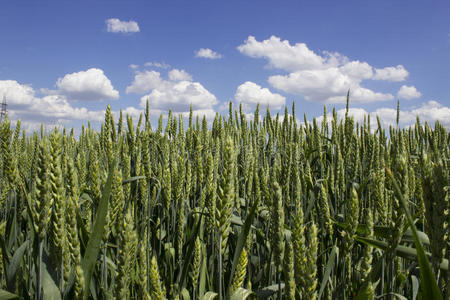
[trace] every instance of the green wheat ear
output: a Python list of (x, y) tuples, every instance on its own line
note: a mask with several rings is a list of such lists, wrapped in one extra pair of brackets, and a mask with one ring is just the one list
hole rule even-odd
[(332, 219), (330, 214), (330, 210), (328, 198), (327, 184), (325, 183), (321, 183), (319, 197), (320, 217), (322, 220), (322, 222), (325, 226), (326, 233), (329, 238), (333, 238), (333, 228)]
[(160, 277), (158, 269), (158, 265), (155, 256), (153, 256), (150, 263), (150, 272), (149, 276), (150, 290), (151, 299), (161, 300), (166, 299), (164, 295), (164, 291), (162, 286)]
[[(168, 118), (160, 117), (158, 127), (153, 132), (150, 123), (150, 101), (145, 110), (135, 125), (131, 116), (120, 113), (117, 125), (114, 121), (115, 114), (108, 105), (100, 131), (94, 130), (89, 123), (78, 131), (43, 131), (26, 136), (19, 121), (14, 130), (8, 118), (0, 127), (0, 288), (26, 298), (47, 299), (53, 293), (72, 299), (215, 299), (230, 300), (268, 293), (278, 299), (377, 299), (384, 295), (414, 298), (416, 290), (430, 299), (447, 299), (450, 292), (450, 278), (446, 269), (449, 257), (449, 136), (447, 128), (437, 122), (434, 127), (417, 121), (414, 128), (383, 127), (379, 117), (377, 129), (367, 116), (359, 125), (351, 115), (350, 106), (341, 120), (334, 108), (330, 131), (327, 123), (330, 119), (325, 107), (321, 125), (317, 119), (300, 125), (296, 122), (293, 104), (292, 115), (285, 109), (283, 114), (260, 116), (258, 105), (254, 118), (248, 118), (243, 104), (234, 110), (231, 104), (228, 118), (216, 114), (212, 124), (190, 111), (188, 128), (184, 128), (182, 114), (171, 111)], [(107, 210), (98, 224), (97, 214), (102, 193), (109, 194)], [(102, 250), (97, 258), (90, 257), (87, 246), (91, 240)], [(113, 180), (109, 189), (104, 188), (109, 171)], [(113, 166), (112, 159), (117, 159), (118, 164)]]
[(194, 257), (192, 265), (192, 285), (195, 291), (195, 289), (196, 289), (199, 277), (201, 264), (202, 250), (202, 243), (200, 240), (199, 236), (197, 236), (195, 242), (194, 253)]
[(317, 256), (319, 243), (318, 238), (317, 226), (313, 222), (313, 224), (309, 226), (308, 235), (308, 246), (307, 259), (305, 279), (305, 299), (317, 299), (317, 293), (316, 289), (317, 285)]
[(134, 266), (136, 258), (137, 246), (137, 235), (134, 229), (134, 223), (130, 212), (129, 210), (126, 214), (124, 219), (120, 220), (120, 225), (119, 238), (120, 244), (119, 248), (118, 259), (115, 294), (117, 298), (124, 299), (129, 299), (130, 287), (134, 282), (135, 275), (134, 272)]
[(296, 283), (295, 284), (294, 271), (294, 267), (293, 248), (292, 243), (287, 240), (285, 242), (285, 253), (284, 258), (283, 267), (285, 282), (285, 288), (284, 299), (295, 299)]
[(281, 188), (276, 181), (273, 185), (274, 192), (272, 200), (273, 204), (272, 208), (271, 227), (271, 233), (270, 238), (271, 244), (273, 248), (273, 256), (275, 263), (278, 267), (278, 272), (281, 272), (282, 265), (284, 253), (284, 212)]
[(148, 290), (148, 283), (147, 262), (147, 249), (145, 249), (144, 244), (142, 242), (139, 248), (139, 262), (138, 266), (139, 270), (138, 276), (139, 274), (138, 281), (140, 286), (141, 298), (147, 300), (151, 299)]
[(224, 169), (222, 173), (221, 180), (218, 193), (218, 199), (216, 208), (218, 232), (222, 239), (222, 242), (219, 248), (222, 254), (224, 254), (228, 239), (228, 236), (231, 229), (230, 224), (231, 215), (233, 203), (232, 201), (234, 193), (233, 171), (234, 167), (234, 152), (232, 139), (229, 136), (226, 141), (224, 152)]
[(247, 266), (248, 263), (247, 252), (245, 248), (243, 248), (240, 256), (239, 257), (238, 264), (233, 278), (231, 290), (231, 294), (243, 285), (245, 279)]
[(306, 281), (306, 275), (307, 259), (307, 247), (305, 233), (305, 227), (303, 223), (303, 213), (300, 208), (298, 212), (294, 217), (293, 221), (292, 236), (292, 241), (294, 260), (294, 272), (295, 282), (298, 287), (300, 295), (306, 295), (307, 282)]
[(42, 239), (46, 236), (48, 224), (49, 224), (52, 212), (53, 200), (50, 194), (50, 168), (49, 170), (50, 155), (47, 144), (46, 140), (41, 142), (39, 149), (38, 170), (38, 176), (36, 180), (35, 194), (36, 196), (34, 212), (35, 222), (35, 229), (40, 239)]

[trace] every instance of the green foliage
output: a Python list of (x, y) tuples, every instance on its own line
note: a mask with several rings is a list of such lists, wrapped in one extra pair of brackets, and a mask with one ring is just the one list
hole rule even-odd
[(228, 119), (217, 114), (212, 124), (190, 112), (186, 128), (181, 117), (170, 111), (168, 119), (160, 118), (154, 132), (151, 125), (149, 104), (136, 122), (128, 115), (120, 113), (117, 125), (109, 105), (99, 132), (88, 126), (82, 128), (80, 135), (58, 130), (27, 135), (18, 122), (14, 131), (7, 118), (0, 126), (0, 299), (184, 299), (360, 299), (396, 298), (448, 299), (450, 287), (448, 267), (449, 255), (449, 132), (437, 122), (434, 128), (417, 120), (414, 127), (402, 129), (398, 127), (382, 128), (380, 119), (374, 129), (368, 116), (360, 125), (347, 114), (340, 120), (334, 109), (331, 117), (325, 107), (322, 121), (298, 123), (293, 110), (282, 115), (260, 114), (259, 105), (251, 121), (241, 106), (236, 111), (230, 102)]

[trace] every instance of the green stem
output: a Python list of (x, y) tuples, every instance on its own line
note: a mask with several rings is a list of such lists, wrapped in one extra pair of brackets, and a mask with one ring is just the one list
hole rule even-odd
[(222, 300), (222, 256), (221, 249), (222, 239), (222, 235), (223, 234), (219, 233), (219, 252), (218, 273), (218, 300)]
[(38, 256), (37, 267), (36, 286), (36, 300), (41, 300), (41, 284), (42, 266), (42, 260), (43, 244), (43, 240), (40, 240), (42, 239), (38, 237)]

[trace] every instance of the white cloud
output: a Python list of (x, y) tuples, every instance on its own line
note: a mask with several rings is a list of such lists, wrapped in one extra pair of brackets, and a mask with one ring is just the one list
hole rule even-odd
[(402, 99), (406, 99), (408, 100), (421, 97), (422, 94), (413, 86), (410, 86), (402, 85), (397, 95), (398, 98)]
[[(130, 106), (123, 109), (122, 108), (122, 112), (123, 116), (129, 115), (130, 116), (134, 119), (132, 120), (138, 120), (140, 116), (141, 113), (144, 113), (144, 110), (145, 106), (140, 108), (132, 107), (134, 106)], [(120, 111), (113, 111), (112, 113), (115, 121), (119, 119)], [(152, 113), (151, 109), (150, 112), (151, 113)]]
[(163, 69), (167, 69), (170, 68), (170, 65), (163, 62), (158, 62), (154, 61), (154, 62), (149, 61), (144, 64), (144, 66), (149, 67), (155, 67)]
[[(216, 115), (216, 111), (213, 109), (209, 109), (193, 109), (193, 118), (196, 118), (197, 116), (201, 119), (200, 120), (205, 116), (209, 124), (213, 121)], [(180, 113), (184, 119), (187, 119), (188, 118), (190, 113), (189, 111), (185, 111), (185, 112)]]
[(29, 85), (21, 84), (14, 80), (0, 80), (0, 98), (1, 100), (5, 97), (9, 105), (29, 105), (32, 101), (34, 97), (34, 89)]
[(198, 57), (210, 59), (218, 59), (222, 58), (222, 55), (208, 48), (202, 48), (197, 51), (195, 56)]
[(162, 84), (162, 80), (160, 77), (160, 73), (155, 71), (145, 71), (143, 72), (137, 71), (134, 80), (132, 84), (126, 88), (126, 93), (134, 93), (141, 94), (149, 91), (161, 85)]
[(399, 65), (395, 67), (386, 67), (382, 69), (375, 69), (375, 74), (373, 77), (374, 80), (383, 80), (396, 82), (400, 81), (404, 81), (409, 74), (409, 72), (401, 65)]
[(105, 21), (107, 26), (107, 30), (108, 32), (119, 33), (132, 33), (139, 32), (140, 30), (138, 25), (137, 22), (131, 20), (129, 21), (122, 21), (116, 18), (110, 18)]
[[(0, 80), (0, 97), (6, 96), (8, 107), (8, 114), (13, 123), (22, 118), (22, 127), (29, 131), (39, 130), (41, 122), (50, 130), (55, 126), (61, 126), (69, 124), (74, 121), (81, 121), (102, 122), (104, 118), (105, 110), (90, 110), (85, 107), (75, 107), (68, 101), (67, 97), (58, 90), (41, 89), (46, 95), (38, 98), (34, 89), (29, 85), (23, 84), (13, 80)], [(171, 108), (175, 115), (180, 114), (185, 117), (189, 116), (190, 107), (192, 103), (194, 116), (207, 117), (208, 121), (212, 121), (216, 113), (213, 107), (218, 102), (215, 96), (207, 90), (199, 83), (186, 80), (176, 81), (161, 78), (159, 72), (137, 72), (136, 76), (139, 82), (141, 76), (155, 80), (146, 86), (144, 81), (134, 85), (135, 91), (144, 90), (151, 93), (142, 97), (139, 107), (130, 106), (123, 109), (123, 113), (131, 115), (136, 120), (145, 108), (146, 102), (149, 98), (151, 110), (151, 116), (157, 117), (161, 114), (166, 115)], [(113, 114), (117, 120), (119, 112), (114, 110)]]
[(195, 110), (202, 109), (210, 109), (218, 102), (215, 96), (207, 90), (198, 82), (182, 81), (176, 82), (164, 81), (164, 84), (154, 89), (148, 94), (141, 98), (141, 103), (145, 103), (148, 98), (150, 102), (150, 107), (166, 111), (171, 109), (175, 112), (186, 112), (190, 110), (191, 103)]
[(352, 61), (345, 64), (339, 68), (342, 74), (349, 76), (349, 77), (358, 82), (359, 82), (364, 79), (369, 79), (373, 76), (373, 72), (372, 68), (369, 64), (365, 62), (361, 62), (357, 60), (358, 61)]
[(8, 106), (8, 116), (13, 120), (22, 119), (22, 124), (29, 129), (36, 129), (36, 126), (40, 127), (41, 122), (48, 124), (63, 124), (73, 120), (84, 120), (101, 121), (104, 115), (104, 111), (91, 111), (84, 107), (77, 108), (71, 105), (64, 95), (50, 95), (42, 97), (37, 97), (33, 88), (28, 85), (22, 84), (14, 80), (0, 80), (0, 95), (5, 95)]
[[(434, 123), (437, 120), (450, 129), (450, 108), (439, 103), (439, 102), (432, 100), (423, 104), (419, 107), (411, 110), (412, 116), (418, 115), (422, 121), (426, 121), (430, 123)], [(400, 118), (402, 117), (400, 114)]]
[(128, 66), (132, 69), (137, 69), (139, 66), (135, 64), (131, 64)]
[(289, 71), (315, 69), (322, 68), (326, 63), (326, 59), (316, 54), (303, 43), (297, 43), (291, 46), (288, 40), (281, 41), (280, 37), (272, 36), (268, 39), (261, 42), (257, 41), (254, 36), (249, 36), (243, 45), (238, 46), (237, 48), (241, 53), (254, 58), (266, 58), (269, 62), (269, 66)]
[[(432, 100), (427, 102), (422, 103), (421, 106), (408, 109), (400, 109), (399, 120), (399, 125), (405, 127), (413, 125), (416, 121), (416, 117), (418, 116), (422, 124), (427, 121), (431, 126), (437, 121), (448, 128), (450, 128), (450, 108)], [(385, 127), (396, 125), (396, 118), (397, 110), (394, 108), (381, 107), (372, 112), (369, 112), (362, 108), (350, 108), (348, 114), (354, 118), (357, 123), (361, 124), (366, 116), (370, 115), (372, 129), (378, 128), (376, 117), (379, 116), (381, 124)], [(339, 119), (343, 119), (345, 116), (345, 109), (341, 109), (336, 112)], [(321, 116), (316, 119), (320, 122), (324, 118)], [(328, 116), (329, 121), (332, 117), (330, 113)]]
[[(358, 103), (377, 102), (393, 100), (394, 96), (389, 93), (381, 93), (375, 92), (369, 89), (360, 86), (356, 86), (352, 89), (350, 89), (350, 98), (352, 103)], [(345, 103), (347, 98), (345, 95), (329, 97), (325, 102), (328, 103)]]
[(172, 69), (168, 74), (169, 79), (173, 81), (184, 81), (182, 80), (192, 81), (192, 76), (184, 70)]
[(318, 70), (309, 70), (294, 72), (287, 75), (277, 75), (269, 77), (268, 82), (276, 88), (291, 94), (303, 95), (307, 100), (331, 103), (345, 103), (346, 99), (346, 93), (350, 88), (352, 103), (359, 103), (389, 100), (395, 99), (391, 94), (376, 93), (368, 89), (361, 87), (358, 82), (354, 80), (349, 76), (342, 73), (338, 67)]
[(103, 120), (104, 113), (100, 114), (96, 111), (89, 111), (86, 107), (76, 108), (71, 106), (69, 102), (63, 97), (58, 95), (52, 95), (50, 96), (46, 96), (42, 98), (35, 98), (32, 104), (29, 109), (29, 113), (33, 115), (37, 112), (42, 116), (46, 117), (50, 119), (61, 119), (74, 120), (72, 119), (99, 121)]
[(95, 68), (92, 68), (85, 71), (82, 71), (64, 75), (64, 77), (57, 80), (56, 85), (59, 89), (59, 93), (66, 96), (71, 100), (86, 100), (93, 101), (107, 99), (119, 99), (119, 93), (112, 85), (110, 80), (104, 75), (103, 70)]
[(140, 94), (149, 93), (141, 97), (141, 107), (145, 107), (145, 104), (148, 98), (151, 109), (158, 112), (167, 112), (170, 108), (176, 113), (182, 113), (189, 112), (191, 103), (194, 110), (200, 110), (211, 113), (214, 105), (218, 103), (218, 99), (198, 82), (193, 82), (191, 76), (184, 70), (173, 69), (168, 74), (169, 79), (163, 79), (160, 73), (155, 71), (136, 72), (134, 80), (130, 86), (126, 89), (127, 93), (135, 93)]
[[(139, 119), (141, 113), (144, 113), (147, 99), (141, 101), (139, 107), (133, 107), (131, 106), (121, 110), (124, 116), (129, 115), (135, 120)], [(193, 105), (193, 117), (195, 118), (198, 116), (201, 120), (205, 116), (209, 125), (214, 119), (216, 114), (215, 110), (210, 108), (208, 109), (195, 109)], [(150, 112), (150, 117), (157, 121), (161, 114), (163, 115), (163, 119), (167, 119), (168, 115), (169, 109), (158, 109), (151, 106)], [(173, 116), (177, 119), (180, 114), (185, 121), (189, 116), (190, 112), (189, 110), (185, 111), (176, 111), (172, 109)], [(112, 111), (115, 120), (119, 119), (119, 111)]]
[(289, 73), (269, 77), (268, 81), (273, 87), (291, 94), (304, 96), (306, 100), (329, 103), (346, 103), (346, 92), (350, 89), (353, 103), (362, 103), (391, 100), (395, 98), (392, 94), (376, 92), (360, 85), (362, 81), (372, 79), (394, 81), (404, 80), (408, 74), (402, 65), (380, 69), (375, 69), (366, 62), (362, 62), (358, 60), (351, 61), (344, 55), (327, 51), (323, 51), (319, 54), (311, 50), (303, 43), (298, 43), (291, 45), (289, 41), (274, 36), (262, 41), (258, 41), (251, 35), (242, 45), (238, 46), (238, 50), (245, 55), (255, 58), (266, 58), (269, 67), (280, 69)]
[(280, 110), (285, 104), (285, 97), (281, 95), (276, 93), (272, 93), (268, 88), (263, 88), (257, 84), (249, 81), (247, 81), (239, 86), (236, 91), (235, 95), (235, 99), (239, 102), (243, 104), (243, 109), (246, 111), (253, 111), (258, 103), (263, 107), (269, 106), (270, 109)]

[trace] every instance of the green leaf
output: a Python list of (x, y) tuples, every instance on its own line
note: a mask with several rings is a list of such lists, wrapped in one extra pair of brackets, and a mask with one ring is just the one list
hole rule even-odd
[(15, 299), (19, 299), (21, 298), (17, 295), (4, 290), (0, 289), (0, 300), (6, 300)]
[[(400, 245), (395, 248), (395, 254), (400, 257), (412, 260), (418, 261), (418, 257), (417, 250), (414, 248)], [(368, 238), (356, 236), (355, 240), (362, 243), (385, 251), (388, 247), (390, 245), (386, 242)], [(441, 270), (448, 271), (448, 260), (444, 258), (439, 266)], [(431, 254), (427, 252), (424, 253), (431, 258)]]
[(122, 181), (122, 184), (124, 184), (128, 183), (142, 179), (146, 179), (146, 177), (144, 176), (133, 176), (135, 177), (131, 177), (126, 179)]
[[(91, 295), (93, 299), (93, 300), (97, 300), (96, 285), (95, 280), (91, 280), (90, 283), (90, 287)], [(112, 291), (107, 291), (110, 292)]]
[(256, 295), (250, 290), (249, 290), (242, 288), (238, 288), (233, 294), (231, 297), (231, 300), (244, 300), (251, 296), (253, 297)]
[(34, 218), (33, 217), (34, 214), (33, 209), (34, 207), (32, 203), (35, 203), (33, 202), (32, 202), (30, 194), (27, 191), (23, 182), (24, 181), (20, 181), (20, 185), (22, 190), (22, 192), (26, 199), (27, 211), (28, 216), (32, 226), (31, 226), (34, 233), (35, 234), (36, 234)]
[(206, 264), (207, 266), (206, 247), (203, 242), (201, 242), (202, 248), (201, 255), (202, 253), (201, 263), (200, 274), (199, 279), (200, 277), (198, 291), (198, 295), (203, 295), (205, 290), (207, 271)]
[(210, 291), (207, 292), (207, 293), (203, 295), (200, 299), (202, 300), (206, 300), (215, 299), (218, 295), (217, 293)]
[[(90, 286), (90, 283), (95, 264), (97, 260), (103, 235), (104, 228), (106, 221), (106, 217), (108, 209), (108, 204), (110, 196), (113, 176), (116, 165), (116, 159), (114, 159), (111, 165), (106, 184), (103, 190), (101, 200), (100, 200), (92, 232), (89, 239), (82, 261), (82, 268), (84, 273), (85, 281), (85, 286), (86, 287)], [(85, 288), (84, 292), (84, 299), (87, 300), (89, 296), (89, 289)]]
[(242, 250), (246, 242), (248, 234), (250, 230), (253, 219), (255, 215), (258, 204), (258, 201), (255, 201), (245, 221), (244, 225), (241, 229), (238, 239), (234, 255), (231, 271), (229, 277), (228, 287), (227, 291), (227, 295), (226, 299), (229, 299), (230, 291), (230, 289), (232, 285), (232, 281)]
[(412, 231), (417, 252), (419, 266), (420, 272), (420, 280), (421, 282), (420, 287), (422, 291), (422, 296), (426, 299), (437, 299), (435, 300), (443, 299), (430, 265), (418, 235), (417, 230), (414, 224), (405, 199), (404, 199), (401, 191), (397, 182), (389, 168), (387, 168), (386, 171), (392, 182), (394, 189), (395, 195), (400, 201), (402, 207), (406, 215), (407, 220)]
[(396, 297), (397, 299), (404, 300), (409, 300), (406, 297), (401, 295), (397, 293), (391, 292), (392, 293), (387, 293), (376, 297), (381, 299), (384, 298), (386, 296), (387, 296), (391, 295)]
[(200, 217), (195, 224), (191, 235), (191, 239), (185, 244), (190, 245), (188, 246), (187, 251), (184, 256), (184, 263), (181, 274), (179, 278), (179, 287), (182, 288), (184, 287), (184, 283), (188, 274), (188, 271), (190, 263), (194, 253), (195, 244), (195, 240), (199, 232), (203, 214), (200, 214)]
[(81, 194), (81, 195), (78, 200), (79, 201), (79, 205), (83, 205), (85, 202), (92, 203), (94, 202), (90, 196), (89, 194), (85, 193)]
[(238, 226), (242, 226), (245, 224), (241, 221), (243, 220), (238, 216), (233, 214), (232, 215), (230, 219), (231, 224), (238, 225)]
[[(402, 242), (414, 242), (414, 236), (410, 228), (408, 228), (404, 233), (402, 237)], [(426, 245), (430, 245), (430, 241), (429, 238), (426, 233), (417, 230), (417, 234), (422, 244)]]
[(416, 300), (417, 298), (419, 288), (419, 284), (418, 280), (416, 276), (412, 275), (411, 277), (412, 285), (412, 300)]
[(190, 298), (189, 291), (185, 288), (183, 288), (181, 293), (182, 297), (183, 300), (190, 300)]
[[(390, 227), (386, 226), (374, 226), (374, 236), (381, 239), (390, 239), (392, 236), (392, 231)], [(402, 237), (401, 242), (405, 242), (412, 243), (414, 242), (413, 234), (410, 228), (409, 228), (403, 233)], [(367, 236), (368, 232), (367, 224), (359, 224), (356, 231), (358, 235)], [(417, 231), (420, 240), (423, 244), (428, 245), (430, 244), (430, 240), (426, 233), (421, 231)], [(348, 224), (341, 222), (337, 221), (333, 221), (336, 225), (345, 230), (349, 229), (348, 228)]]
[(61, 293), (54, 280), (49, 273), (47, 267), (46, 263), (42, 262), (42, 283), (43, 295), (43, 299), (53, 300), (57, 300), (62, 299), (61, 297)]
[(331, 272), (334, 268), (336, 259), (336, 255), (340, 254), (339, 253), (339, 248), (335, 245), (334, 245), (327, 263), (326, 269), (324, 274), (323, 277), (318, 296), (317, 298), (320, 299), (326, 285), (330, 276)]
[[(11, 218), (13, 219), (9, 221), (11, 222), (7, 222), (7, 227), (9, 228), (5, 229), (10, 233), (6, 235), (7, 239), (7, 241), (5, 239), (5, 242), (7, 242), (7, 247), (8, 250), (13, 248), (14, 243), (16, 236), (16, 230), (17, 232), (16, 226), (17, 226), (16, 222), (16, 218)], [(8, 253), (9, 255), (9, 250)], [(8, 225), (9, 223), (9, 226)]]
[[(273, 284), (275, 285), (268, 286), (256, 291), (255, 293), (259, 300), (260, 299), (266, 299), (279, 291), (279, 285), (277, 284)], [(281, 289), (283, 290), (285, 285), (284, 283), (281, 283)]]
[(8, 286), (14, 282), (15, 280), (15, 276), (21, 264), (22, 259), (25, 251), (30, 241), (26, 240), (15, 252), (11, 260), (7, 269), (7, 274), (6, 279), (7, 277)]

